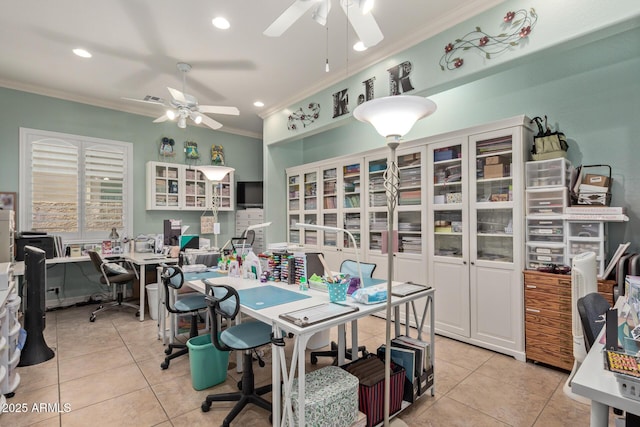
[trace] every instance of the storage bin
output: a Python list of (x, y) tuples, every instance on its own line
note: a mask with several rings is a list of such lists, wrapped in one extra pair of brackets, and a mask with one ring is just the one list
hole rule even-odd
[[(368, 357), (360, 359), (343, 366), (342, 368), (356, 376), (359, 380), (358, 393), (358, 402), (359, 410), (367, 415), (367, 427), (373, 426), (381, 422), (384, 417), (384, 362), (374, 355), (370, 354)], [(390, 415), (398, 412), (401, 408), (404, 389), (405, 371), (401, 366), (391, 363), (390, 390)], [(382, 373), (379, 380), (375, 380), (374, 375), (371, 375), (372, 372), (376, 374)]]
[[(358, 413), (358, 389), (359, 383), (357, 378), (339, 367), (333, 366), (328, 366), (306, 374), (305, 379), (305, 401), (302, 406), (305, 412), (305, 426), (338, 427), (350, 426), (356, 421)], [(298, 378), (294, 378), (291, 397), (293, 409), (294, 425), (299, 425), (298, 398)]]
[(600, 238), (604, 236), (604, 222), (600, 221), (586, 222), (578, 222), (568, 221), (567, 224), (569, 237)]
[(534, 161), (526, 162), (525, 166), (526, 188), (552, 187), (568, 187), (570, 184), (572, 169), (571, 163), (566, 158), (555, 158), (557, 159)]
[(349, 285), (349, 281), (344, 283), (327, 283), (328, 290), (330, 299), (331, 302), (335, 302), (346, 301), (347, 297), (347, 290)]
[(189, 352), (189, 357), (192, 385), (195, 390), (202, 390), (226, 381), (227, 373), (229, 352), (219, 350), (212, 344), (210, 334), (206, 334), (191, 338), (187, 341), (187, 345)]

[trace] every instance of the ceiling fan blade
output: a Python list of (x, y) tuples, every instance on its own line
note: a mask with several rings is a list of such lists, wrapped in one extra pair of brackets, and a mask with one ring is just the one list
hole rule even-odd
[(157, 118), (152, 122), (156, 123), (160, 123), (169, 120), (166, 114), (163, 114), (163, 115)]
[(164, 106), (166, 105), (166, 101), (165, 100), (161, 98), (148, 95), (143, 99), (137, 99), (125, 97), (120, 98), (122, 99), (137, 102), (156, 105)]
[(371, 13), (362, 14), (359, 8), (353, 3), (351, 3), (351, 7), (344, 2), (340, 2), (343, 9), (356, 33), (365, 47), (372, 47), (382, 41), (384, 37), (375, 19)]
[(230, 115), (239, 115), (239, 111), (237, 107), (223, 106), (201, 105), (199, 105), (198, 110), (203, 113), (223, 114)]
[(296, 0), (293, 4), (280, 15), (263, 33), (264, 35), (272, 37), (279, 37), (294, 23), (303, 15), (321, 0)]
[(200, 117), (202, 117), (202, 123), (211, 128), (215, 130), (221, 128), (223, 125), (217, 121), (201, 113)]
[(188, 102), (184, 93), (176, 89), (170, 88), (172, 87), (167, 87), (170, 93), (173, 98), (174, 99), (179, 102), (185, 104)]

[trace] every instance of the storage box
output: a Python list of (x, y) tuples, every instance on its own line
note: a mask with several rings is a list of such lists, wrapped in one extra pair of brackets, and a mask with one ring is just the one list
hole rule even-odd
[(498, 178), (502, 178), (504, 173), (504, 165), (502, 164), (485, 164), (484, 169), (484, 179)]
[[(306, 374), (305, 379), (305, 401), (302, 406), (305, 412), (305, 425), (312, 426), (343, 427), (352, 425), (357, 420), (358, 410), (359, 381), (355, 376), (336, 366), (328, 366)], [(299, 425), (298, 400), (298, 378), (294, 378), (292, 389), (292, 397), (294, 425)]]
[[(367, 427), (373, 426), (381, 422), (384, 417), (384, 362), (375, 355), (370, 354), (368, 357), (360, 359), (343, 366), (342, 368), (356, 376), (359, 380), (358, 393), (358, 402), (359, 410), (367, 415)], [(390, 402), (389, 411), (390, 415), (396, 413), (401, 409), (405, 378), (405, 371), (401, 366), (391, 363), (390, 390)]]
[(449, 160), (453, 159), (454, 157), (454, 152), (452, 148), (446, 148), (444, 149), (438, 149), (434, 150), (434, 162)]
[(591, 185), (608, 188), (609, 186), (609, 179), (607, 176), (594, 174), (587, 174), (584, 178), (582, 182), (584, 184)]
[(500, 164), (500, 157), (498, 156), (491, 156), (486, 158), (486, 163), (487, 165), (491, 165)]
[(462, 193), (458, 192), (454, 192), (456, 193), (447, 193), (446, 196), (446, 203), (462, 203)]

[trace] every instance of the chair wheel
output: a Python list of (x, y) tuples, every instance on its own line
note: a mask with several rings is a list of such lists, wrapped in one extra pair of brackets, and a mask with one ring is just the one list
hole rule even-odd
[(273, 424), (273, 414), (270, 414), (269, 417), (269, 423), (272, 424)]
[(169, 363), (165, 361), (166, 362), (162, 362), (160, 366), (162, 370), (164, 370), (168, 369), (169, 365)]
[(230, 427), (230, 423), (229, 423), (225, 421), (223, 421), (222, 426), (223, 427)]
[(135, 315), (135, 317), (139, 317), (140, 316), (140, 312), (138, 310)]
[(237, 382), (237, 386), (238, 390), (242, 390), (242, 382), (241, 380)]
[(172, 353), (172, 349), (173, 348), (169, 347), (168, 348), (164, 350), (164, 351), (166, 355), (170, 355)]
[(310, 360), (312, 365), (316, 365), (318, 362), (318, 358), (315, 356), (311, 356)]
[(89, 322), (95, 322), (96, 318), (96, 316), (95, 315), (91, 315), (89, 320), (91, 321)]
[(202, 403), (201, 407), (201, 411), (204, 412), (208, 412), (210, 409), (211, 405), (212, 404), (206, 401)]

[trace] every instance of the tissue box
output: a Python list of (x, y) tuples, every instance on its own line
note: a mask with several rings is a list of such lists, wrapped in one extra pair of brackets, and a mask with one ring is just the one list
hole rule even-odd
[[(352, 425), (356, 420), (358, 413), (358, 392), (359, 382), (357, 378), (339, 367), (333, 366), (328, 366), (306, 374), (305, 379), (305, 401), (303, 406), (305, 413), (305, 425), (310, 426), (342, 427)], [(294, 425), (299, 425), (298, 402), (298, 378), (293, 379), (292, 396)]]

